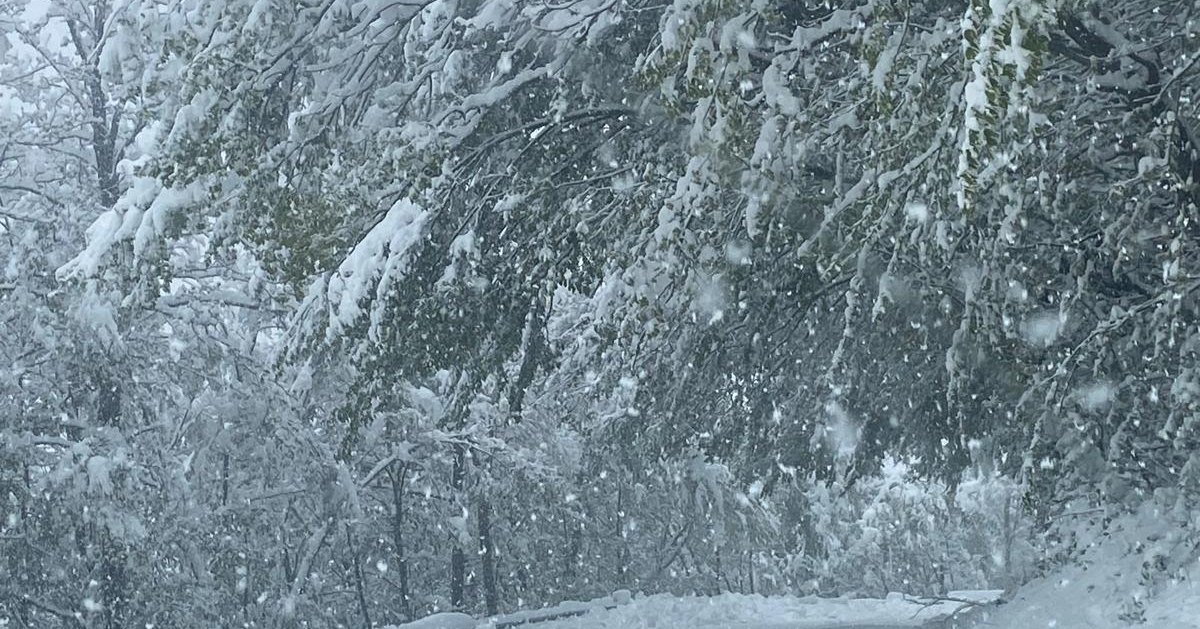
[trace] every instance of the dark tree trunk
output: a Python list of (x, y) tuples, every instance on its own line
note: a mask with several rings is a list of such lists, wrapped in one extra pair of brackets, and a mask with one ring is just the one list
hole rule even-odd
[(397, 577), (399, 582), (401, 612), (405, 620), (412, 621), (411, 594), (409, 590), (409, 569), (403, 533), (403, 492), (407, 467), (402, 465), (400, 471), (391, 473), (394, 506), (392, 526), (393, 550), (396, 560)]
[(221, 502), (222, 506), (228, 506), (229, 487), (230, 475), (230, 457), (228, 453), (222, 454), (222, 473)]
[(495, 547), (493, 543), (490, 516), (490, 506), (486, 498), (480, 497), (478, 501), (477, 511), (479, 551), (481, 558), (482, 583), (484, 592), (487, 613), (490, 617), (498, 614), (498, 599), (495, 560)]
[[(452, 607), (460, 609), (464, 606), (465, 556), (459, 536), (456, 534), (453, 539), (453, 548), (451, 554), (450, 589), (450, 598)], [(451, 484), (455, 496), (464, 497), (466, 455), (465, 446), (460, 444), (455, 446), (454, 462), (453, 466)]]
[(126, 549), (120, 542), (111, 539), (107, 533), (101, 533), (100, 593), (103, 601), (104, 625), (106, 629), (124, 629), (127, 601)]
[(618, 481), (617, 488), (617, 506), (614, 536), (614, 540), (618, 549), (616, 576), (616, 583), (623, 585), (627, 585), (626, 578), (630, 561), (628, 546), (624, 536), (624, 525), (623, 487)]
[(346, 523), (346, 541), (352, 563), (352, 569), (355, 582), (356, 597), (358, 602), (363, 622), (363, 629), (372, 629), (372, 624), (370, 619), (369, 608), (365, 594), (365, 579), (361, 564), (361, 557), (356, 549), (350, 524)]
[(569, 541), (569, 546), (564, 558), (564, 572), (569, 585), (574, 586), (579, 585), (579, 568), (582, 564), (583, 544), (583, 526), (582, 521), (575, 521), (573, 516), (568, 516), (570, 520), (567, 526), (567, 534)]
[[(114, 109), (110, 116), (108, 99), (99, 65), (99, 43), (85, 41), (85, 33), (76, 20), (67, 20), (68, 31), (77, 54), (86, 66), (84, 77), (92, 117), (90, 124), (92, 135), (91, 139), (99, 193), (99, 201), (104, 208), (114, 207), (120, 193), (116, 165), (119, 160), (116, 138), (120, 123), (119, 109)], [(96, 3), (91, 16), (91, 31), (96, 34), (105, 32), (108, 15), (105, 3)]]
[(121, 418), (121, 387), (113, 378), (106, 374), (101, 373), (96, 376), (97, 410), (97, 423), (102, 426), (118, 426)]

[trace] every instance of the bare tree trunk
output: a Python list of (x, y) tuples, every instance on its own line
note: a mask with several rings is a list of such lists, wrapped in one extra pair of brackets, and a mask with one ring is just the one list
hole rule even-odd
[(127, 577), (125, 568), (126, 550), (123, 544), (111, 538), (107, 532), (100, 532), (101, 542), (100, 577), (100, 592), (103, 602), (105, 629), (123, 629), (127, 604)]
[(481, 558), (482, 583), (484, 592), (487, 614), (492, 617), (498, 613), (498, 599), (495, 562), (495, 547), (493, 542), (490, 518), (490, 506), (486, 498), (481, 496), (478, 500), (477, 510), (478, 526), (479, 550)]
[[(85, 66), (84, 82), (87, 90), (87, 100), (91, 110), (92, 146), (101, 203), (106, 209), (114, 206), (119, 195), (119, 185), (115, 166), (118, 161), (116, 139), (120, 124), (119, 108), (115, 108), (110, 116), (108, 98), (105, 91), (99, 65), (101, 41), (86, 42), (79, 22), (72, 19), (67, 21), (68, 29), (76, 53)], [(107, 3), (99, 2), (94, 5), (91, 17), (91, 31), (98, 39), (105, 30), (108, 14)]]
[(402, 465), (399, 472), (390, 472), (393, 494), (393, 516), (392, 527), (393, 549), (396, 559), (397, 576), (399, 584), (402, 614), (405, 620), (412, 620), (411, 599), (411, 594), (409, 590), (409, 569), (403, 533), (403, 490), (408, 466)]
[[(113, 208), (119, 195), (119, 182), (115, 167), (119, 157), (117, 153), (117, 136), (120, 125), (119, 107), (110, 107), (100, 70), (99, 59), (108, 17), (108, 2), (92, 3), (90, 13), (84, 7), (85, 21), (67, 19), (68, 35), (83, 66), (87, 105), (90, 109), (91, 147), (93, 152), (100, 203), (105, 209)], [(99, 557), (100, 593), (104, 603), (104, 621), (106, 629), (120, 629), (124, 627), (130, 588), (126, 566), (129, 549), (120, 540), (114, 539), (105, 531), (99, 534)], [(101, 365), (94, 374), (93, 382), (96, 395), (96, 423), (101, 426), (119, 426), (122, 418), (122, 392), (119, 380), (113, 377), (105, 365)], [(87, 41), (83, 28), (89, 28), (88, 20), (94, 41)]]
[[(459, 609), (463, 607), (464, 601), (465, 565), (465, 556), (459, 536), (455, 535), (451, 555), (450, 588), (450, 599), (452, 607)], [(455, 445), (455, 451), (451, 485), (455, 496), (464, 498), (466, 454), (465, 445)]]
[(577, 585), (580, 581), (579, 566), (582, 565), (583, 543), (583, 526), (582, 521), (571, 521), (568, 525), (569, 546), (564, 558), (565, 563), (564, 567), (565, 571), (565, 575), (571, 586)]
[(617, 488), (617, 494), (615, 540), (618, 550), (616, 575), (616, 582), (622, 586), (628, 586), (627, 578), (629, 570), (630, 558), (628, 542), (625, 537), (624, 498), (623, 484), (618, 479)]
[(365, 580), (361, 564), (361, 558), (355, 547), (350, 523), (346, 523), (346, 534), (347, 548), (349, 552), (355, 581), (356, 598), (359, 604), (360, 610), (363, 620), (363, 629), (372, 629), (372, 624), (370, 619), (369, 608), (365, 595)]
[(228, 506), (228, 504), (230, 473), (230, 457), (228, 453), (224, 453), (222, 456), (222, 474), (221, 497), (221, 506)]
[(749, 594), (756, 594), (756, 589), (754, 571), (754, 556), (752, 552), (748, 556), (748, 572), (749, 590)]

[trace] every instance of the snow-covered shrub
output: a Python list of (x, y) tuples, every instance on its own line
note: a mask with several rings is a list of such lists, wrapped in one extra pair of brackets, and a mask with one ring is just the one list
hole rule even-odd
[(943, 594), (951, 590), (1012, 586), (1030, 576), (1033, 556), (1029, 523), (1021, 508), (1021, 487), (1006, 477), (982, 475), (964, 478), (954, 489), (943, 483), (914, 478), (906, 464), (889, 459), (877, 475), (858, 479), (854, 484), (811, 480), (796, 484), (787, 500), (783, 526), (790, 532), (792, 551), (787, 557), (788, 574), (800, 590), (825, 594), (855, 593), (880, 597), (892, 591), (913, 594)]

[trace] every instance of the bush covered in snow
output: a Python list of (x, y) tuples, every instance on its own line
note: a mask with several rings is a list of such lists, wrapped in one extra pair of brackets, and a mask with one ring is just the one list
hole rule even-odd
[(890, 459), (878, 475), (864, 477), (851, 484), (809, 479), (795, 484), (784, 502), (783, 526), (786, 534), (785, 548), (793, 548), (780, 563), (780, 575), (803, 591), (832, 595), (848, 592), (881, 597), (890, 592), (935, 595), (961, 589), (1008, 588), (1030, 577), (1034, 568), (1033, 531), (1021, 503), (1022, 487), (1003, 476), (969, 476), (955, 487), (914, 477), (907, 465)]

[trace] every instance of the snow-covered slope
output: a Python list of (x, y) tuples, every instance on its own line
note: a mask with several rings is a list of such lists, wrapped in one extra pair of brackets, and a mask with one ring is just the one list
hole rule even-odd
[[(1008, 603), (975, 607), (964, 601), (993, 601), (1000, 592), (955, 592), (942, 601), (920, 600), (894, 594), (885, 599), (828, 599), (725, 594), (712, 597), (641, 596), (630, 599), (627, 592), (589, 602), (566, 603), (556, 608), (526, 612), (479, 622), (461, 614), (427, 619), (400, 629), (476, 629), (518, 627), (542, 629), (804, 629), (974, 626), (978, 629), (1112, 629), (1138, 627), (1153, 629), (1200, 629), (1200, 532), (1200, 509), (1172, 501), (1160, 501), (1132, 514), (1117, 518), (1103, 528), (1098, 521), (1075, 532), (1075, 544), (1088, 550), (1071, 563), (1022, 587)], [(581, 615), (546, 621), (540, 619), (568, 613)], [(531, 620), (541, 621), (527, 626), (515, 623)]]
[(1200, 512), (1195, 506), (1174, 505), (1170, 508), (1150, 505), (1135, 514), (1116, 519), (1104, 531), (1097, 528), (1080, 532), (1079, 543), (1089, 548), (1080, 559), (1021, 588), (1012, 601), (987, 612), (979, 626), (1007, 629), (1111, 629), (1138, 626), (1155, 629), (1200, 629), (1200, 590), (1197, 547), (1196, 522)]

